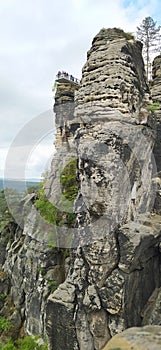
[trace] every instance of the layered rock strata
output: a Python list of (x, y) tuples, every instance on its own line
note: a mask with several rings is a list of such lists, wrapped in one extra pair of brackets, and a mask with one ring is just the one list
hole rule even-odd
[(161, 55), (160, 55), (155, 58), (153, 62), (152, 77), (152, 83), (151, 90), (153, 102), (153, 105), (150, 107), (155, 110), (156, 120), (156, 135), (153, 153), (154, 155), (157, 166), (157, 173), (155, 174), (154, 183), (156, 184), (157, 188), (156, 198), (155, 203), (155, 209), (157, 213), (161, 214), (161, 88), (160, 90), (161, 82)]
[(55, 146), (57, 150), (61, 148), (65, 143), (67, 147), (70, 148), (70, 140), (72, 143), (74, 133), (76, 129), (79, 125), (78, 125), (74, 123), (69, 123), (73, 120), (74, 116), (74, 110), (75, 104), (74, 100), (75, 92), (78, 88), (78, 86), (74, 84), (73, 84), (69, 81), (70, 82), (62, 83), (57, 83), (56, 91), (55, 96), (55, 102), (54, 106), (55, 120), (56, 131), (55, 140)]
[[(0, 234), (0, 316), (9, 318), (16, 326), (16, 335), (24, 329), (28, 334), (40, 334), (44, 336), (47, 330), (50, 350), (98, 350), (103, 348), (111, 337), (129, 327), (151, 324), (161, 325), (160, 310), (161, 290), (160, 267), (161, 250), (160, 245), (161, 236), (160, 179), (160, 104), (154, 112), (154, 102), (160, 102), (159, 82), (160, 78), (160, 56), (154, 60), (152, 91), (152, 101), (146, 80), (141, 52), (141, 44), (134, 40), (132, 36), (119, 29), (102, 30), (94, 39), (82, 72), (82, 79), (79, 87), (71, 83), (57, 85), (54, 108), (57, 131), (55, 141), (56, 153), (51, 165), (51, 171), (44, 186), (46, 197), (53, 205), (58, 217), (54, 224), (46, 222), (35, 206), (35, 194), (28, 195), (24, 200), (23, 207), (24, 226), (20, 227), (13, 222), (6, 226)], [(73, 189), (73, 175), (68, 171), (71, 160), (77, 167), (78, 194), (74, 203), (75, 193), (63, 189), (63, 177), (67, 176), (70, 185)], [(77, 216), (75, 225), (69, 221), (68, 214), (70, 218)]]
[[(45, 336), (46, 334), (46, 302), (49, 295), (65, 280), (66, 272), (68, 265), (65, 258), (69, 255), (67, 249), (67, 242), (72, 228), (69, 229), (68, 224), (63, 225), (63, 228), (47, 221), (36, 208), (35, 203), (37, 195), (33, 193), (24, 198), (20, 206), (22, 210), (19, 211), (19, 218), (18, 222), (22, 222), (22, 228), (15, 222), (7, 223), (0, 233), (0, 317), (6, 317), (10, 319), (14, 325), (13, 333), (18, 336), (23, 328), (24, 333)], [(74, 93), (78, 86), (69, 84), (58, 84), (55, 99), (55, 105), (56, 125), (57, 131), (55, 143), (57, 153), (52, 163), (53, 168), (51, 174), (42, 190), (46, 196), (45, 201), (41, 203), (43, 206), (47, 205), (47, 199), (51, 200), (54, 197), (53, 203), (63, 216), (65, 212), (64, 206), (68, 206), (68, 201), (62, 203), (60, 199), (62, 195), (62, 186), (60, 183), (60, 172), (68, 162), (71, 157), (75, 156), (75, 148), (72, 144), (74, 132), (78, 125), (69, 126), (69, 120), (72, 120), (74, 108)], [(71, 213), (73, 209), (73, 204), (69, 203), (71, 207), (67, 209), (67, 213)], [(19, 204), (15, 198), (15, 206)], [(63, 235), (59, 234), (63, 231)]]
[[(6, 225), (6, 229), (0, 234), (0, 246), (2, 254), (0, 265), (0, 293), (1, 297), (0, 304), (0, 317), (7, 317), (13, 325), (13, 334), (19, 336), (22, 328), (26, 334), (40, 335), (44, 337), (46, 333), (45, 328), (46, 301), (51, 292), (55, 290), (59, 284), (63, 282), (65, 278), (65, 251), (57, 248), (54, 243), (54, 234), (53, 225), (46, 222), (35, 208), (31, 202), (29, 204), (27, 196), (25, 200), (30, 210), (25, 220), (23, 229), (19, 227), (15, 222), (11, 225)], [(25, 207), (24, 209), (24, 218), (25, 216)]]
[[(161, 105), (160, 107), (161, 101), (161, 91), (160, 87), (161, 81), (161, 55), (155, 58), (153, 62), (152, 75), (152, 81), (151, 92), (153, 101), (153, 105), (152, 107), (154, 108), (156, 116), (156, 123), (157, 121), (156, 130), (156, 139), (154, 147), (154, 155), (156, 160), (157, 166), (157, 170), (160, 175), (161, 169), (161, 156), (160, 152), (161, 146)], [(161, 177), (161, 175), (158, 176)]]
[(145, 76), (140, 44), (117, 28), (108, 30), (102, 30), (94, 39), (90, 50), (87, 56), (87, 62), (83, 68), (80, 88), (76, 93), (74, 119), (68, 124), (77, 123), (81, 126), (75, 131), (74, 138), (78, 161), (78, 173), (79, 191), (75, 204), (75, 211), (77, 215), (77, 224), (73, 234), (71, 259), (69, 272), (65, 281), (48, 299), (47, 310), (47, 330), (50, 350), (72, 349), (87, 350), (97, 350), (102, 349), (112, 336), (128, 327), (142, 325), (142, 312), (152, 292), (160, 286), (160, 256), (159, 245), (161, 234), (161, 226), (160, 215), (152, 214), (155, 198), (155, 190), (151, 183), (152, 175), (156, 170), (156, 166), (152, 156), (155, 133), (155, 119), (153, 111), (148, 110), (147, 106), (152, 103)]
[(79, 89), (76, 100), (77, 107), (75, 113), (77, 117), (85, 122), (91, 122), (93, 123), (98, 120), (112, 121), (111, 120), (113, 114), (113, 120), (131, 123), (146, 124), (150, 117), (145, 108), (149, 99), (149, 89), (146, 82), (143, 61), (141, 54), (142, 44), (137, 41), (134, 43), (133, 39), (127, 40), (123, 31), (116, 29), (101, 30), (97, 36), (93, 39), (92, 46), (87, 55), (87, 62), (83, 68), (81, 88)]
[[(72, 84), (70, 81), (65, 83), (58, 83), (55, 98), (54, 110), (55, 116), (55, 121), (56, 131), (55, 140), (54, 145), (55, 143), (56, 152), (51, 164), (51, 170), (49, 174), (44, 185), (44, 189), (47, 197), (50, 202), (59, 210), (62, 215), (70, 213), (73, 213), (73, 200), (66, 199), (63, 193), (62, 185), (60, 181), (60, 174), (63, 170), (69, 163), (72, 160), (77, 159), (75, 143), (74, 145), (73, 141), (75, 132), (79, 128), (80, 124), (74, 118), (75, 101), (74, 100), (76, 92), (79, 86), (75, 84)], [(60, 227), (57, 224), (54, 229), (57, 235), (57, 247), (64, 248), (70, 248), (71, 244), (71, 239), (68, 237), (71, 237), (73, 233), (73, 229), (68, 227), (68, 224), (64, 224), (64, 225)], [(69, 185), (70, 187), (70, 180)], [(71, 184), (72, 187), (72, 181)]]

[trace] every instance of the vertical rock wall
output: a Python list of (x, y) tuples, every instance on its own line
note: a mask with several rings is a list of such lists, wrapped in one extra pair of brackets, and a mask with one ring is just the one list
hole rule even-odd
[(156, 195), (155, 204), (154, 206), (157, 213), (161, 214), (161, 87), (160, 89), (161, 83), (161, 55), (160, 55), (155, 58), (153, 62), (152, 77), (153, 78), (152, 82), (151, 91), (153, 102), (153, 106), (152, 106), (155, 111), (156, 119), (156, 135), (153, 153), (155, 158), (157, 170), (155, 174), (155, 178), (154, 182), (157, 187)]
[[(69, 221), (62, 226), (55, 223), (53, 217), (53, 224), (43, 217), (41, 211), (37, 209), (35, 202), (38, 196), (33, 193), (26, 196), (21, 204), (14, 202), (20, 207), (19, 213), (22, 224), (21, 228), (14, 222), (6, 224), (0, 233), (0, 316), (9, 318), (13, 322), (14, 326), (13, 332), (18, 336), (22, 330), (28, 334), (40, 335), (44, 337), (46, 334), (46, 302), (49, 295), (65, 280), (66, 270), (68, 266), (66, 263), (66, 258), (69, 254), (67, 249), (69, 244), (72, 229)], [(55, 143), (57, 153), (53, 161), (50, 175), (44, 186), (44, 193), (46, 190), (46, 197), (41, 198), (43, 207), (48, 204), (47, 199), (58, 209), (62, 222), (68, 215), (72, 217), (73, 203), (67, 202), (64, 197), (62, 202), (62, 185), (60, 182), (60, 174), (64, 167), (72, 157), (76, 157), (75, 147), (73, 144), (73, 135), (78, 124), (69, 125), (69, 121), (73, 120), (74, 104), (74, 94), (77, 86), (69, 83), (65, 84), (58, 84), (56, 93), (54, 111), (55, 109), (57, 131)], [(49, 206), (53, 214), (54, 212), (53, 207)]]
[(40, 215), (31, 202), (27, 204), (30, 210), (25, 219), (25, 207), (23, 215), (25, 223), (23, 229), (12, 223), (12, 227), (8, 225), (0, 236), (0, 245), (3, 256), (1, 254), (0, 269), (0, 291), (4, 298), (1, 298), (0, 312), (0, 316), (9, 318), (13, 324), (13, 336), (18, 337), (21, 330), (28, 334), (40, 335), (44, 337), (46, 333), (45, 328), (46, 302), (50, 293), (56, 289), (58, 285), (64, 281), (65, 277), (65, 256), (64, 251), (57, 248), (54, 244), (54, 232), (53, 225), (48, 224)]
[(73, 141), (75, 130), (79, 127), (79, 123), (73, 122), (74, 116), (74, 112), (75, 104), (74, 100), (75, 92), (78, 88), (77, 85), (76, 85), (69, 82), (65, 83), (58, 83), (56, 92), (55, 97), (54, 111), (55, 115), (55, 125), (56, 127), (55, 142), (56, 153), (53, 159), (51, 166), (51, 170), (49, 175), (45, 184), (45, 190), (47, 197), (61, 209), (60, 196), (61, 198), (62, 191), (59, 179), (60, 172), (72, 157), (76, 157), (76, 150)]
[(74, 109), (75, 105), (74, 100), (75, 92), (78, 88), (77, 85), (71, 83), (67, 81), (66, 83), (57, 83), (55, 98), (54, 110), (55, 114), (55, 123), (56, 129), (55, 142), (55, 146), (57, 150), (61, 148), (62, 146), (66, 144), (66, 147), (70, 148), (70, 141), (74, 140), (73, 139), (73, 136), (75, 129), (76, 126), (73, 125), (73, 129), (70, 125), (70, 122), (73, 120), (74, 116)]
[[(20, 228), (14, 221), (3, 228), (0, 233), (0, 316), (9, 318), (15, 326), (14, 331), (17, 336), (24, 329), (29, 334), (40, 334), (44, 337), (47, 328), (50, 350), (101, 350), (112, 336), (131, 326), (161, 323), (160, 312), (161, 289), (160, 268), (161, 251), (160, 247), (161, 235), (161, 182), (160, 178), (161, 166), (160, 152), (161, 120), (160, 108), (161, 96), (160, 88), (161, 70), (161, 55), (155, 58), (153, 68), (152, 99), (147, 85), (141, 52), (142, 46), (128, 34), (119, 29), (104, 29), (94, 38), (92, 46), (87, 55), (87, 61), (83, 68), (80, 87), (69, 82), (57, 85), (54, 108), (56, 128), (55, 146), (57, 150), (52, 162), (51, 169), (44, 187), (47, 199), (58, 209), (59, 223), (51, 224), (44, 220), (34, 205), (35, 194), (28, 195), (24, 201), (24, 227)], [(66, 198), (62, 184), (63, 170), (73, 159), (77, 159), (77, 177), (79, 188), (76, 200)], [(70, 186), (73, 187), (73, 173), (67, 173)], [(77, 215), (75, 227), (68, 218)]]
[[(66, 83), (58, 83), (55, 98), (54, 110), (55, 114), (55, 121), (56, 129), (55, 142), (56, 152), (51, 164), (51, 169), (48, 177), (45, 183), (44, 189), (47, 197), (50, 202), (59, 210), (61, 215), (73, 213), (73, 200), (69, 200), (64, 197), (63, 192), (62, 185), (60, 179), (60, 175), (64, 168), (68, 165), (71, 160), (77, 159), (76, 148), (73, 142), (75, 132), (80, 125), (74, 118), (74, 112), (75, 104), (74, 99), (75, 93), (78, 88), (77, 85), (67, 81)], [(57, 247), (64, 248), (70, 248), (70, 238), (72, 235), (72, 229), (69, 225), (65, 223), (63, 226), (55, 226), (57, 237)], [(69, 184), (70, 187), (70, 181)]]
[(73, 233), (72, 245), (74, 249), (71, 255), (70, 269), (66, 279), (48, 299), (47, 310), (47, 330), (50, 350), (72, 349), (89, 350), (100, 350), (114, 334), (134, 325), (140, 325), (142, 321), (142, 311), (149, 297), (155, 288), (160, 286), (160, 260), (159, 243), (161, 232), (160, 216), (150, 214), (153, 209), (155, 197), (151, 184), (152, 173), (156, 171), (152, 155), (155, 132), (155, 120), (153, 112), (147, 110), (147, 105), (151, 103), (149, 91), (146, 81), (141, 51), (141, 44), (122, 31), (116, 28), (108, 30), (102, 30), (93, 40), (92, 47), (88, 53), (87, 62), (83, 68), (81, 84), (75, 98), (75, 120), (81, 126), (75, 132), (74, 137), (78, 160), (78, 173), (79, 191), (75, 204), (75, 210), (77, 214), (77, 225)]
[(157, 131), (156, 140), (154, 148), (154, 153), (157, 165), (157, 168), (158, 172), (161, 172), (161, 155), (160, 151), (161, 147), (161, 110), (160, 106), (161, 100), (161, 91), (160, 87), (161, 81), (161, 55), (155, 58), (153, 62), (152, 77), (152, 79), (153, 77), (151, 90), (153, 102), (154, 104), (157, 103), (156, 106), (156, 111), (155, 111), (157, 118)]

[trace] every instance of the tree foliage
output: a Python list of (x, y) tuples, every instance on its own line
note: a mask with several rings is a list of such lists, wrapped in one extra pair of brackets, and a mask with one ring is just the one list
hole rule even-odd
[[(74, 227), (75, 225), (76, 214), (73, 211), (73, 203), (78, 193), (78, 184), (76, 178), (77, 161), (75, 158), (71, 158), (64, 168), (64, 169), (60, 170), (60, 182), (62, 186), (62, 197), (60, 198), (62, 206), (62, 210), (60, 210), (50, 202), (46, 196), (44, 189), (44, 182), (40, 183), (39, 189), (35, 203), (36, 208), (38, 209), (42, 216), (48, 223), (55, 224), (59, 226), (67, 225), (69, 227)], [(68, 207), (71, 206), (71, 208)]]
[(141, 41), (143, 44), (143, 55), (145, 60), (146, 68), (146, 72), (147, 78), (149, 78), (150, 66), (151, 61), (150, 54), (155, 51), (160, 51), (160, 47), (159, 42), (161, 37), (160, 32), (160, 26), (157, 26), (156, 22), (149, 16), (144, 19), (139, 27), (137, 27), (137, 39)]
[(77, 161), (75, 158), (71, 158), (71, 159), (61, 172), (60, 177), (60, 181), (62, 185), (62, 188), (64, 197), (70, 201), (72, 201), (76, 199), (78, 192), (78, 183), (76, 179)]
[(6, 340), (4, 345), (3, 346), (0, 342), (0, 350), (36, 350), (47, 350), (48, 348), (47, 344), (45, 344), (39, 345), (38, 341), (38, 337), (28, 336), (25, 337), (14, 341), (11, 338), (7, 339)]

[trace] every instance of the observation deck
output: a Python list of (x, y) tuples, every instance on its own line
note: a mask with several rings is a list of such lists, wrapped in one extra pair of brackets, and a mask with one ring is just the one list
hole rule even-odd
[(80, 80), (67, 73), (63, 71), (61, 72), (59, 71), (57, 75), (56, 76), (55, 82), (56, 81), (58, 83), (71, 83), (77, 86), (79, 86), (80, 82)]

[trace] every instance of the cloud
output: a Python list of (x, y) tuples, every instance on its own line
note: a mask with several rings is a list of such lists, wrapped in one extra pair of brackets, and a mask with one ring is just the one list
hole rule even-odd
[(55, 153), (55, 149), (54, 146), (52, 150), (51, 145), (49, 141), (49, 138), (46, 139), (48, 140), (43, 140), (43, 142), (39, 144), (34, 148), (29, 157), (26, 166), (25, 173), (25, 177), (26, 179), (31, 178), (40, 178), (42, 174), (46, 172), (46, 170), (49, 170), (52, 158)]
[[(52, 120), (52, 112), (53, 111), (49, 110), (37, 116), (27, 123), (20, 130), (13, 141), (8, 150), (7, 156), (5, 162), (4, 168), (4, 172), (5, 178), (26, 179), (26, 170), (28, 176), (33, 177), (38, 176), (37, 169), (42, 169), (54, 151), (53, 141), (54, 133), (54, 128)], [(3, 151), (2, 156), (4, 156), (6, 151), (4, 148)], [(33, 170), (33, 176), (30, 175)], [(42, 171), (39, 175), (41, 175)]]
[(150, 1), (144, 0), (126, 0), (122, 2), (125, 7), (126, 12), (129, 19), (129, 25), (131, 20), (131, 28), (133, 27), (135, 32), (137, 26), (141, 23), (144, 18), (148, 16), (154, 17), (154, 20), (161, 13), (160, 8), (160, 1), (158, 0), (148, 0)]

